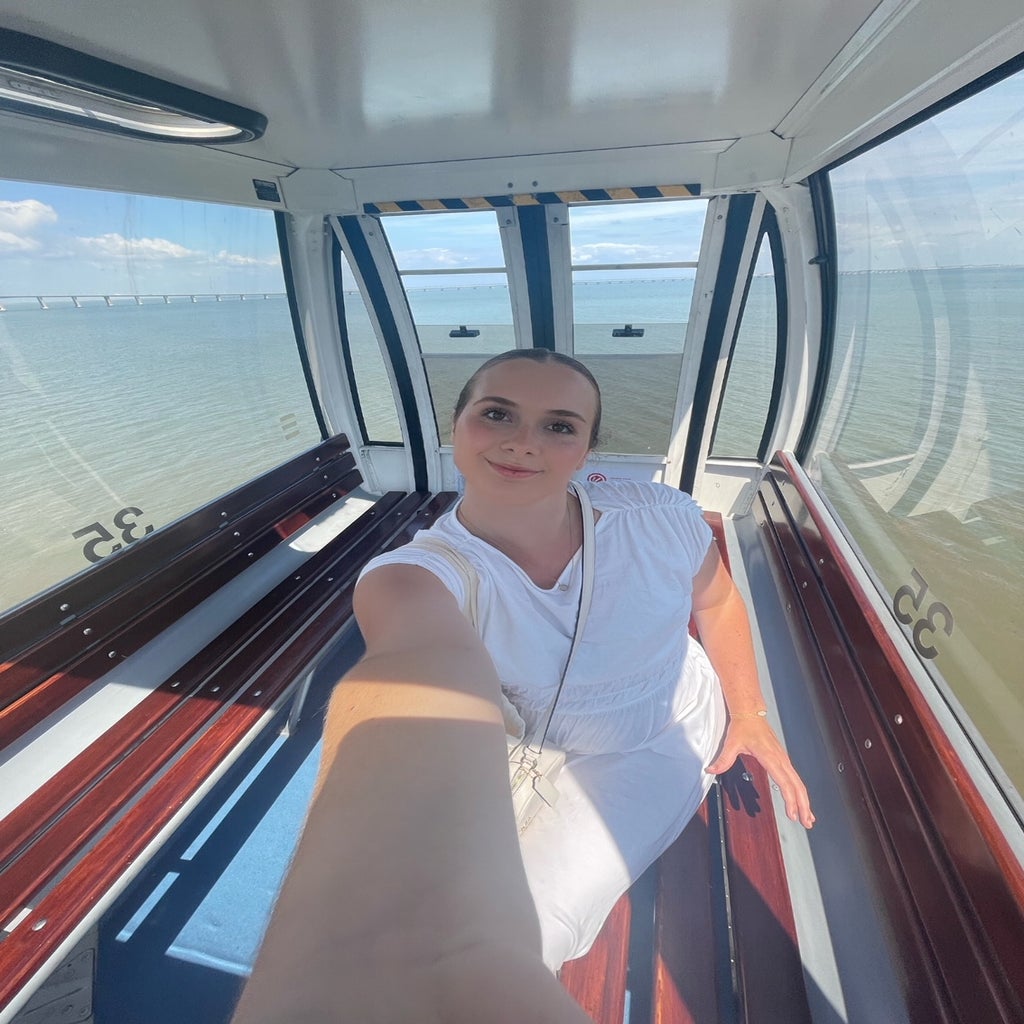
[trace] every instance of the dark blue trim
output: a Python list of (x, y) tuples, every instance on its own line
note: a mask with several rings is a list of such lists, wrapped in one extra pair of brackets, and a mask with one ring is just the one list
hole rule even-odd
[(538, 203), (544, 205), (554, 205), (563, 203), (565, 201), (557, 193), (551, 192), (539, 192), (534, 194), (534, 196)]
[(407, 441), (413, 468), (415, 490), (428, 491), (427, 457), (410, 370), (402, 345), (399, 330), (378, 268), (372, 257), (359, 217), (350, 215), (339, 218), (339, 224), (344, 234), (357, 270), (364, 283), (367, 297), (377, 319), (398, 390), (407, 432)]
[(838, 296), (838, 275), (835, 215), (830, 180), (826, 172), (819, 172), (808, 179), (815, 225), (817, 254), (811, 261), (819, 267), (821, 296), (821, 320), (818, 362), (806, 419), (794, 452), (798, 462), (803, 463), (809, 453), (819, 426), (832, 365)]
[(638, 198), (642, 199), (651, 198), (662, 198), (663, 194), (659, 188), (652, 186), (640, 186), (632, 190)]
[(579, 192), (588, 200), (593, 201), (606, 201), (612, 199), (607, 191), (602, 189), (583, 189)]
[(530, 309), (532, 345), (537, 348), (555, 349), (553, 299), (552, 288), (552, 271), (547, 232), (547, 217), (545, 206), (520, 206), (519, 211), (519, 225), (524, 257), (525, 270)]
[(777, 337), (776, 354), (772, 391), (764, 429), (758, 449), (758, 461), (766, 463), (774, 453), (767, 450), (778, 419), (788, 353), (788, 294), (782, 238), (774, 207), (769, 203), (766, 207), (762, 223), (762, 232), (768, 239), (771, 253), (775, 284)]
[(449, 210), (466, 210), (470, 208), (464, 200), (456, 198), (439, 200), (444, 207)]
[(717, 270), (711, 307), (704, 339), (688, 434), (685, 445), (680, 484), (682, 490), (692, 494), (703, 433), (706, 428), (715, 373), (724, 340), (730, 304), (738, 281), (740, 260), (756, 197), (752, 194), (734, 195), (729, 201), (723, 245)]
[(293, 271), (287, 233), (286, 214), (281, 211), (275, 211), (274, 218), (282, 265), (283, 277), (295, 341), (314, 416), (320, 432), (322, 440), (326, 440), (329, 435), (325, 417), (315, 388), (302, 328), (302, 323), (294, 288)]
[(513, 198), (507, 195), (502, 196), (488, 196), (482, 198), (494, 208), (507, 208), (515, 205)]
[(405, 212), (419, 212), (424, 209), (419, 201), (399, 201), (395, 204), (399, 207), (399, 209)]

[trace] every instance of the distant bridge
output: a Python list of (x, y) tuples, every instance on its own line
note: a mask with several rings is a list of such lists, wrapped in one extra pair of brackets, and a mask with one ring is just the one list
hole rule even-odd
[(95, 304), (102, 300), (107, 307), (122, 304), (142, 305), (148, 303), (158, 303), (169, 304), (173, 301), (189, 301), (193, 303), (212, 301), (245, 301), (285, 297), (285, 292), (235, 292), (197, 293), (148, 293), (130, 294), (126, 293), (94, 294), (14, 295), (0, 295), (0, 311), (6, 311), (5, 302), (34, 302), (43, 310), (51, 308), (51, 304), (60, 305), (72, 304), (76, 308), (83, 308), (84, 304)]

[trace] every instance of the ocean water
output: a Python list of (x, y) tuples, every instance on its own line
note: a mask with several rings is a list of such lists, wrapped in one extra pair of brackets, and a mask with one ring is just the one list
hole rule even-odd
[[(0, 610), (8, 608), (318, 442), (285, 299), (72, 306), (8, 302), (0, 317), (0, 559)], [(957, 627), (935, 664), (963, 688), (973, 716), (992, 723), (993, 745), (1022, 785), (1024, 757), (1004, 728), (1024, 729), (1020, 659), (1024, 649), (1024, 459), (1019, 442), (1024, 415), (1024, 268), (842, 275), (832, 379), (812, 470), (891, 594), (918, 570), (956, 614)], [(575, 349), (602, 381), (606, 410), (603, 450), (658, 454), (667, 449), (693, 278), (599, 282), (582, 277), (575, 291)], [(514, 346), (512, 312), (504, 286), (409, 290), (443, 437), (458, 387), (482, 358)], [(755, 455), (772, 385), (775, 347), (774, 282), (769, 278), (753, 279), (713, 449), (717, 456)], [(347, 295), (348, 330), (369, 434), (374, 440), (400, 440), (390, 394), (370, 324), (357, 295)], [(641, 338), (613, 338), (612, 330), (630, 324), (645, 331)], [(473, 339), (448, 337), (460, 324), (481, 332)], [(972, 679), (984, 677), (984, 701), (971, 698)]]

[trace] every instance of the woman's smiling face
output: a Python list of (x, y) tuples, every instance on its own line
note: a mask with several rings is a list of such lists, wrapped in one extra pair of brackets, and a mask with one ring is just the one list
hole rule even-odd
[(521, 359), (498, 363), (481, 374), (468, 401), (453, 426), (454, 459), (469, 488), (477, 488), (518, 502), (565, 490), (572, 476), (586, 462), (597, 400), (592, 384), (578, 372), (564, 365)]

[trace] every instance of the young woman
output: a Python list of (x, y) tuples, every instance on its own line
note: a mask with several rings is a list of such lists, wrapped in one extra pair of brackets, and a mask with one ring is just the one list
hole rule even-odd
[[(367, 645), (366, 655), (338, 687), (329, 709), (319, 789), (293, 867), (236, 1021), (517, 1021), (573, 1022), (585, 1019), (549, 972), (588, 949), (616, 898), (677, 836), (715, 779), (743, 753), (758, 758), (779, 786), (790, 818), (810, 828), (814, 820), (805, 788), (766, 719), (746, 612), (693, 499), (667, 486), (623, 481), (588, 486), (595, 520), (595, 576), (592, 609), (551, 725), (548, 741), (568, 752), (556, 806), (544, 809), (518, 843), (508, 788), (501, 690), (532, 730), (549, 706), (572, 640), (580, 587), (581, 507), (568, 487), (596, 442), (601, 412), (599, 388), (582, 363), (542, 350), (517, 350), (491, 359), (466, 383), (455, 410), (454, 459), (465, 480), (465, 496), (431, 531), (463, 554), (478, 575), (478, 635), (462, 612), (464, 583), (447, 558), (429, 551), (400, 549), (369, 563), (356, 589), (355, 612)], [(692, 610), (704, 648), (686, 633)]]

